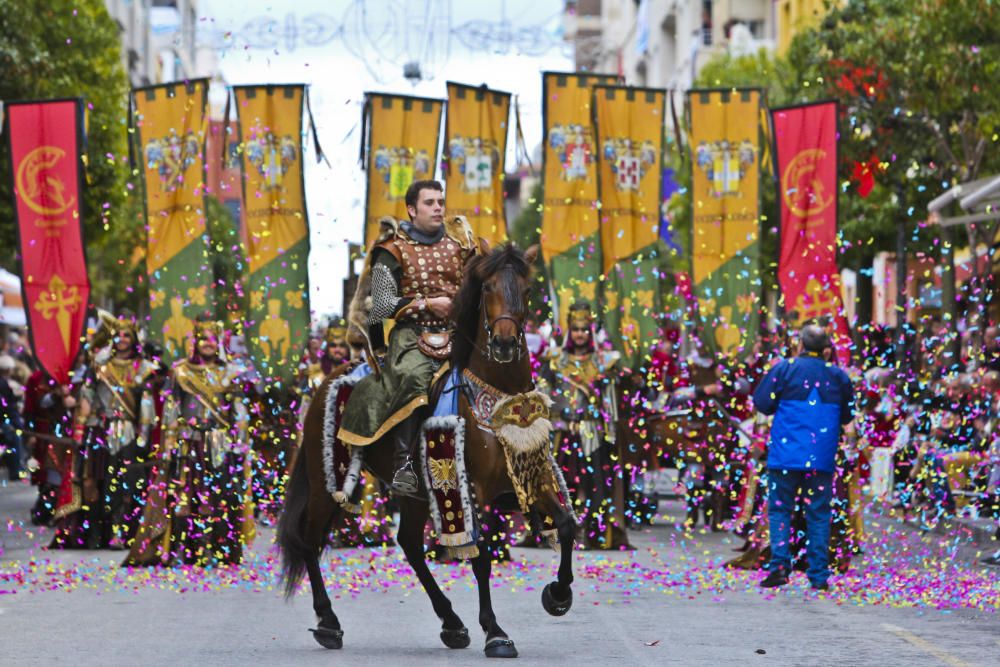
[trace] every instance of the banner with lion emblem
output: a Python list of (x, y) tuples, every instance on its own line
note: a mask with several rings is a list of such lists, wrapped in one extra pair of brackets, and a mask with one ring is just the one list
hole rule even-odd
[(611, 342), (631, 367), (638, 367), (647, 348), (657, 337), (657, 315), (662, 311), (659, 274), (661, 261), (659, 235), (662, 180), (662, 159), (666, 90), (611, 86), (595, 86), (593, 96), (599, 164), (601, 250), (605, 280), (604, 305), (606, 330), (611, 332)]
[(495, 245), (507, 240), (503, 184), (511, 94), (489, 89), (485, 86), (473, 87), (448, 81), (448, 105), (446, 119), (445, 152), (446, 159), (447, 207), (449, 215), (464, 215), (476, 234)]
[(761, 283), (759, 260), (759, 185), (761, 94), (759, 89), (742, 88), (719, 90), (692, 90), (687, 93), (689, 137), (692, 168), (692, 201), (693, 219), (691, 243), (692, 277), (700, 318), (701, 340), (710, 350), (733, 356), (752, 345), (759, 327)]
[(368, 173), (365, 215), (365, 246), (370, 246), (378, 236), (380, 218), (390, 216), (400, 220), (408, 220), (404, 197), (407, 189), (413, 181), (434, 178), (438, 155), (438, 147), (444, 100), (379, 93), (366, 93), (363, 119), (362, 148), (362, 162)]
[(304, 190), (304, 176), (302, 158), (303, 115), (307, 91), (304, 85), (234, 86), (239, 131), (248, 271), (249, 302), (245, 328), (248, 351), (256, 369), (268, 380), (292, 383), (297, 369), (301, 341), (307, 339), (310, 321), (308, 272), (309, 229)]
[(615, 75), (545, 72), (543, 76), (543, 182), (544, 200), (541, 229), (541, 245), (551, 284), (556, 296), (561, 327), (565, 331), (568, 308), (574, 301), (582, 299), (595, 303), (602, 268), (599, 212), (598, 207), (597, 151), (591, 105), (594, 86), (616, 84)]
[(204, 213), (205, 175), (204, 149), (208, 118), (206, 112), (208, 80), (202, 79), (134, 89), (135, 135), (143, 164), (145, 207), (148, 231), (146, 259), (150, 297), (150, 338), (163, 345), (166, 359), (184, 357), (195, 318), (213, 309), (214, 289)]

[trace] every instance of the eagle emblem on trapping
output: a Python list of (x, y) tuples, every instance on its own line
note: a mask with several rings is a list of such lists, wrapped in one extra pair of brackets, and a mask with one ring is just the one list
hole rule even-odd
[(561, 178), (566, 181), (587, 180), (588, 168), (594, 161), (594, 142), (591, 128), (578, 124), (570, 124), (566, 125), (556, 124), (549, 130), (548, 141), (549, 145), (558, 155), (562, 168)]
[(640, 142), (626, 137), (607, 138), (603, 143), (602, 148), (603, 159), (610, 163), (612, 171), (615, 175), (615, 181), (617, 189), (625, 191), (633, 191), (638, 190), (640, 182), (650, 167), (658, 162), (657, 150), (653, 142), (648, 140)]
[(456, 463), (453, 458), (436, 459), (432, 458), (428, 460), (431, 476), (432, 488), (446, 493), (453, 490), (457, 489), (457, 472)]
[(449, 141), (448, 154), (450, 162), (462, 177), (462, 189), (467, 192), (491, 192), (498, 173), (500, 162), (499, 148), (494, 140), (477, 137), (466, 137), (456, 136)]
[(246, 142), (247, 159), (257, 170), (261, 177), (261, 189), (267, 191), (279, 190), (283, 188), (283, 181), (284, 177), (299, 158), (299, 146), (290, 134), (280, 137), (269, 131), (258, 134), (253, 138)]
[(150, 139), (144, 146), (144, 152), (147, 168), (157, 171), (163, 192), (172, 192), (182, 185), (185, 170), (196, 162), (199, 156), (201, 146), (198, 138), (192, 130), (182, 137), (172, 128), (166, 137)]
[(396, 200), (404, 198), (407, 189), (413, 181), (429, 179), (432, 173), (432, 159), (427, 150), (421, 149), (416, 150), (405, 147), (393, 147), (379, 146), (374, 152), (374, 168), (381, 176), (386, 187), (386, 198), (390, 200)]
[(755, 166), (757, 159), (757, 147), (747, 138), (738, 143), (725, 140), (711, 142), (701, 141), (695, 149), (695, 161), (699, 169), (705, 172), (710, 185), (710, 196), (718, 198), (739, 193), (742, 180), (749, 169)]

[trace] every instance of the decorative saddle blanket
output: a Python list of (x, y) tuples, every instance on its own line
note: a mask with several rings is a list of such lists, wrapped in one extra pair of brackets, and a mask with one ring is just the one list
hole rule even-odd
[[(478, 516), (469, 485), (464, 456), (465, 420), (459, 416), (459, 390), (465, 390), (477, 427), (497, 438), (504, 450), (506, 466), (522, 511), (527, 514), (542, 493), (554, 491), (564, 507), (572, 511), (566, 484), (553, 456), (550, 441), (552, 427), (549, 417), (550, 399), (537, 391), (508, 395), (487, 384), (466, 370), (461, 377), (455, 371), (448, 375), (432, 417), (424, 424), (421, 441), (421, 457), (424, 479), (429, 495), (431, 515), (442, 544), (460, 559), (477, 555)], [(541, 531), (552, 546), (556, 546), (556, 529), (552, 527)], [(554, 526), (552, 517), (545, 517), (547, 526)]]
[(346, 445), (336, 437), (344, 408), (355, 386), (360, 380), (373, 372), (366, 362), (348, 373), (337, 378), (330, 384), (326, 398), (324, 427), (323, 432), (323, 460), (326, 484), (326, 489), (342, 507), (348, 511), (356, 514), (360, 513), (360, 506), (354, 496), (361, 492), (362, 487), (357, 484), (360, 477), (362, 461), (360, 455), (354, 456)]

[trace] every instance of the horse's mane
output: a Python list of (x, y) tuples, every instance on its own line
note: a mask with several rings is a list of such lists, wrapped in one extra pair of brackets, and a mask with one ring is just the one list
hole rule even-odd
[(464, 280), (453, 305), (452, 319), (455, 324), (451, 362), (452, 367), (460, 372), (468, 366), (480, 325), (480, 310), (483, 285), (494, 275), (502, 274), (501, 284), (507, 304), (514, 308), (519, 306), (522, 312), (511, 313), (520, 316), (526, 315), (526, 304), (519, 288), (517, 277), (530, 277), (531, 267), (523, 251), (510, 243), (498, 247), (486, 255), (475, 255), (466, 266)]

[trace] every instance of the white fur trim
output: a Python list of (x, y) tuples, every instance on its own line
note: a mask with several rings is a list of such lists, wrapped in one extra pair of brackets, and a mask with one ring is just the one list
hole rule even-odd
[[(551, 420), (545, 417), (536, 419), (530, 426), (522, 427), (511, 424), (506, 424), (498, 428), (494, 425), (497, 437), (502, 441), (503, 445), (521, 453), (527, 453), (549, 444), (552, 427)], [(536, 390), (525, 394), (509, 395), (497, 402), (493, 410), (493, 417), (510, 403), (516, 400), (523, 400), (524, 396), (529, 396), (533, 399), (539, 399), (549, 409), (552, 404), (552, 398)]]
[(353, 386), (358, 382), (358, 378), (352, 378), (350, 373), (346, 373), (331, 382), (328, 388), (324, 408), (324, 421), (322, 451), (326, 485), (326, 489), (331, 494), (336, 494), (339, 490), (336, 485), (334, 453), (334, 444), (338, 428), (336, 410), (336, 399), (340, 388), (344, 386)]

